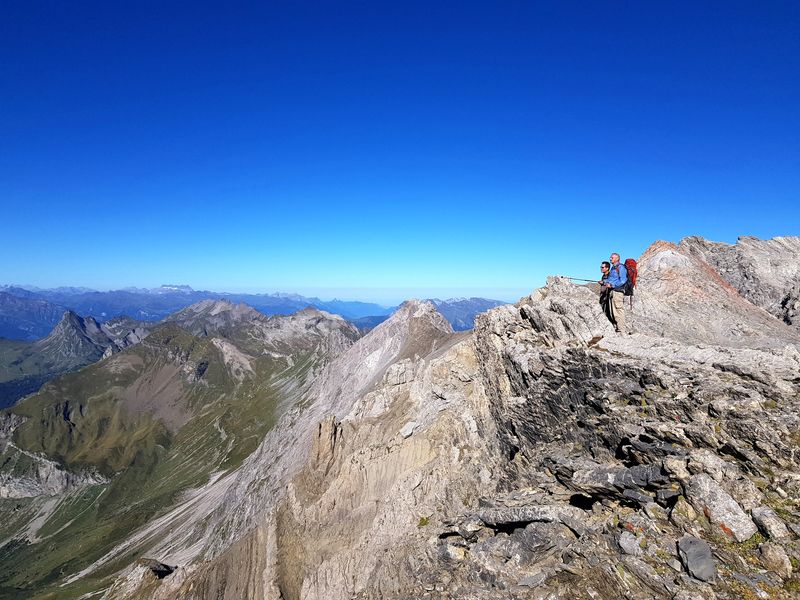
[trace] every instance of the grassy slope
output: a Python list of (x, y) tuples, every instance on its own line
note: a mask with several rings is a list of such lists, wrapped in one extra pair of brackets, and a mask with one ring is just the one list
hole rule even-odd
[(48, 364), (45, 358), (35, 352), (33, 342), (24, 342), (0, 339), (0, 409), (10, 406), (20, 398), (37, 390), (43, 384), (54, 377), (52, 365)]
[(77, 370), (96, 359), (97, 355), (83, 359), (75, 357), (68, 359), (61, 357), (55, 357), (33, 342), (22, 342), (0, 339), (0, 409), (13, 405), (21, 398), (36, 391), (44, 384), (63, 374)]
[[(309, 369), (308, 360), (298, 360), (292, 369), (265, 357), (255, 362), (256, 377), (239, 385), (230, 378), (214, 346), (206, 339), (193, 337), (174, 326), (162, 327), (145, 342), (119, 355), (134, 354), (142, 360), (136, 368), (122, 371), (109, 369), (109, 359), (57, 380), (10, 410), (29, 419), (17, 430), (15, 442), (25, 450), (43, 452), (70, 469), (92, 468), (112, 477), (111, 483), (80, 489), (48, 501), (57, 505), (37, 534), (42, 540), (34, 544), (16, 542), (0, 547), (0, 598), (53, 598), (72, 598), (98, 587), (135, 556), (123, 557), (73, 585), (60, 588), (55, 583), (93, 563), (140, 526), (169, 510), (182, 490), (205, 484), (211, 472), (235, 468), (252, 452), (274, 422), (280, 383)], [(190, 365), (208, 363), (200, 382), (185, 383), (181, 400), (193, 416), (178, 432), (171, 432), (149, 413), (131, 413), (114, 392), (135, 385), (168, 360), (186, 360)], [(0, 500), (0, 543), (21, 530), (49, 499)]]

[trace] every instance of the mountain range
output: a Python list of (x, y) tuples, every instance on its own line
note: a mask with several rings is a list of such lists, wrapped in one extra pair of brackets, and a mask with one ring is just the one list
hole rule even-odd
[[(78, 304), (88, 296), (94, 297), (102, 293), (88, 291), (84, 288), (60, 288), (52, 291), (28, 290), (17, 287), (6, 287), (7, 292), (0, 292), (0, 310), (8, 339), (0, 339), (0, 408), (12, 405), (20, 398), (36, 390), (44, 383), (60, 375), (88, 365), (110, 352), (118, 351), (144, 338), (156, 321), (140, 321), (124, 316), (117, 316), (107, 320), (99, 320), (92, 316), (81, 317), (73, 311), (43, 299), (38, 295), (47, 294), (67, 304)], [(500, 301), (472, 298), (435, 302), (457, 330), (471, 327), (476, 314), (497, 305)], [(155, 290), (124, 291), (128, 309), (135, 314), (147, 314), (148, 310), (133, 307), (148, 305), (142, 298), (155, 296), (168, 299), (167, 306), (184, 305), (197, 295), (187, 286), (164, 286)], [(302, 310), (313, 306), (312, 301), (334, 307), (337, 312), (347, 313), (355, 308), (374, 309), (377, 305), (344, 302), (336, 300), (326, 303), (292, 294), (276, 294), (270, 297), (277, 302), (271, 308)], [(230, 300), (205, 299), (166, 316), (162, 321), (173, 321), (187, 318), (195, 311), (211, 306), (227, 306)], [(353, 323), (364, 332), (384, 321), (388, 314), (352, 319)], [(223, 319), (225, 315), (242, 312), (265, 314), (240, 302), (235, 309), (219, 311), (217, 319)], [(114, 292), (109, 292), (99, 306), (115, 300)], [(61, 314), (60, 321), (51, 329), (51, 323), (57, 314)], [(45, 338), (37, 339), (43, 330), (50, 332)]]
[[(91, 316), (99, 322), (123, 316), (143, 321), (159, 321), (192, 304), (206, 300), (225, 300), (235, 303), (244, 303), (267, 315), (288, 314), (310, 307), (339, 315), (367, 328), (374, 326), (389, 316), (398, 307), (385, 307), (374, 303), (337, 300), (324, 301), (317, 298), (285, 293), (263, 294), (238, 294), (197, 291), (186, 285), (167, 285), (152, 289), (131, 288), (122, 290), (102, 292), (82, 288), (64, 287), (53, 289), (26, 288), (6, 285), (0, 287), (0, 337), (17, 340), (36, 340), (48, 334), (67, 309), (84, 316)], [(481, 298), (434, 300), (458, 331), (471, 328), (476, 314), (503, 302)]]
[(519, 301), (480, 313), (469, 331), (455, 331), (433, 302), (410, 301), (366, 332), (339, 316), (309, 307), (287, 316), (267, 316), (243, 304), (203, 299), (148, 327), (149, 335), (77, 371), (60, 376), (0, 415), (0, 598), (204, 599), (542, 598), (586, 600), (600, 598), (792, 598), (800, 588), (800, 356), (798, 321), (800, 238), (742, 239), (734, 246), (688, 237), (679, 243), (654, 242), (640, 258), (638, 290), (628, 319), (633, 335), (616, 335), (600, 309), (597, 285), (578, 286), (558, 276)]
[(6, 287), (4, 291), (0, 291), (0, 338), (15, 340), (35, 340), (46, 336), (59, 321), (66, 310), (65, 308), (38, 297), (33, 293), (20, 288), (10, 288)]
[(289, 314), (310, 306), (349, 318), (389, 314), (394, 309), (367, 302), (334, 300), (326, 301), (294, 294), (279, 293), (271, 294), (243, 294), (197, 291), (186, 285), (166, 285), (153, 289), (131, 288), (112, 291), (95, 291), (84, 288), (26, 289), (19, 286), (0, 286), (1, 292), (66, 308), (82, 315), (92, 315), (101, 322), (119, 316), (128, 316), (137, 320), (158, 321), (178, 310), (202, 300), (221, 299), (236, 303), (243, 302), (265, 314)]

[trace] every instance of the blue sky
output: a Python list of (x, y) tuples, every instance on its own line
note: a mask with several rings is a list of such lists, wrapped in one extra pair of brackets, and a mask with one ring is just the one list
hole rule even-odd
[(800, 4), (792, 2), (647, 3), (429, 2), (78, 3), (6, 2), (0, 26), (0, 283), (108, 288), (184, 283), (199, 289), (292, 292), (393, 302), (411, 296), (480, 295), (513, 301), (543, 283), (549, 273), (591, 278), (612, 249), (636, 257), (653, 241), (695, 235), (733, 243), (739, 235), (800, 235)]

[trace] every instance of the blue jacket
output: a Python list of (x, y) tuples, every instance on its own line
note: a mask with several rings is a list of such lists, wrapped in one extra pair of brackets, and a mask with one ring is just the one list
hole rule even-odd
[(611, 285), (612, 289), (621, 291), (627, 280), (627, 271), (624, 265), (621, 262), (616, 265), (612, 265), (609, 272), (607, 283)]

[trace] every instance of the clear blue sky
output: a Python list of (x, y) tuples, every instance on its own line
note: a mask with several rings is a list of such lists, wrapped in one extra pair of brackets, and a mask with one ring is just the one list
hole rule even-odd
[(89, 286), (101, 289), (183, 282), (199, 289), (297, 292), (391, 301), (410, 296), (480, 295), (514, 300), (556, 273), (593, 277), (610, 250), (637, 257), (652, 241), (696, 234), (733, 243), (738, 235), (800, 235), (800, 3), (490, 2), (51, 2), (5, 1), (0, 31), (0, 283)]

